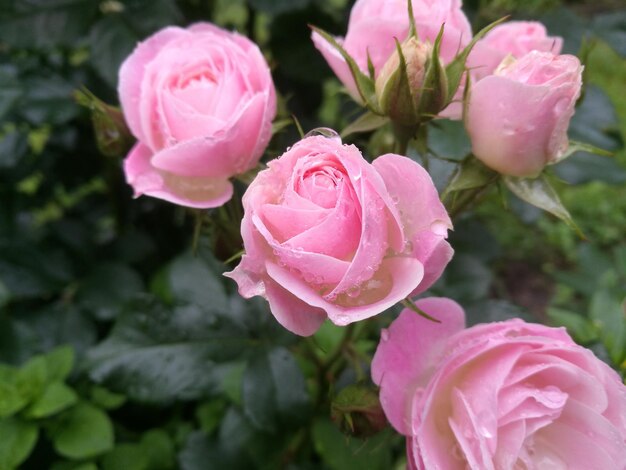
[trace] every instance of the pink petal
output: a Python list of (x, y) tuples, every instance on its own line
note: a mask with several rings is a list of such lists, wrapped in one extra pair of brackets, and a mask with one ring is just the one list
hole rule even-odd
[[(339, 51), (337, 51), (335, 47), (327, 42), (324, 38), (314, 31), (312, 34), (312, 39), (315, 46), (321, 53), (333, 71), (353, 98), (359, 103), (362, 101), (359, 93), (349, 68)], [(337, 42), (341, 43), (341, 39), (337, 38)]]
[(466, 127), (471, 139), (473, 152), (488, 166), (497, 171), (514, 176), (536, 176), (549, 161), (550, 143), (556, 123), (553, 111), (558, 99), (557, 88), (527, 85), (499, 76), (492, 75), (485, 78), (473, 86), (466, 118)]
[(412, 241), (413, 248), (412, 255), (424, 265), (424, 278), (418, 287), (411, 293), (411, 297), (415, 296), (422, 293), (432, 286), (440, 277), (447, 265), (453, 257), (454, 251), (444, 237), (429, 230), (426, 230), (415, 235)]
[(301, 336), (309, 336), (315, 333), (326, 319), (326, 315), (322, 309), (313, 307), (303, 302), (289, 292), (273, 281), (265, 281), (266, 295), (269, 302), (271, 311), (281, 325), (290, 331)]
[(441, 235), (445, 235), (448, 229), (452, 229), (452, 223), (439, 197), (438, 193), (430, 175), (417, 163), (406, 157), (393, 154), (385, 154), (374, 160), (373, 165), (384, 181), (388, 191), (395, 203), (400, 213), (407, 237), (412, 238), (416, 233), (425, 229), (429, 229)]
[(233, 189), (232, 185), (227, 179), (197, 178), (186, 178), (164, 172), (154, 168), (151, 163), (152, 153), (150, 148), (138, 142), (133, 148), (124, 162), (124, 169), (127, 182), (134, 188), (135, 198), (143, 194), (168, 201), (183, 206), (198, 208), (209, 208), (221, 206), (232, 197)]
[(125, 119), (134, 136), (141, 140), (146, 140), (142, 130), (139, 103), (141, 92), (141, 84), (143, 80), (146, 65), (151, 62), (163, 47), (169, 42), (183, 35), (187, 34), (185, 30), (175, 27), (168, 27), (158, 32), (143, 42), (139, 43), (131, 55), (124, 61), (119, 70), (118, 93)]
[(408, 309), (404, 309), (400, 315), (387, 330), (381, 331), (381, 340), (372, 361), (372, 380), (381, 387), (380, 397), (382, 406), (389, 421), (398, 432), (411, 436), (411, 410), (416, 392), (421, 388), (425, 387), (438, 363), (439, 357), (444, 351), (446, 339), (464, 328), (464, 312), (456, 302), (446, 298), (427, 298), (416, 301), (418, 307), (442, 323), (437, 323), (426, 319)]
[[(377, 284), (375, 288), (368, 289), (366, 282), (360, 294), (353, 297), (346, 294), (334, 303), (329, 302), (322, 294), (300, 278), (292, 274), (289, 270), (271, 262), (265, 263), (268, 275), (287, 290), (309, 305), (323, 309), (334, 324), (341, 326), (373, 316), (382, 312), (407, 296), (416, 284), (421, 280), (423, 273), (422, 265), (415, 259), (398, 257), (384, 260), (379, 269), (387, 277), (384, 282), (383, 290)], [(372, 280), (378, 282), (376, 278), (377, 272)]]
[(221, 135), (210, 135), (182, 142), (164, 149), (154, 156), (152, 164), (159, 169), (183, 176), (229, 177), (244, 172), (260, 158), (261, 154), (253, 154), (258, 151), (257, 144), (261, 132), (266, 132), (262, 123), (268, 97), (264, 94), (257, 94), (248, 104), (234, 124)]

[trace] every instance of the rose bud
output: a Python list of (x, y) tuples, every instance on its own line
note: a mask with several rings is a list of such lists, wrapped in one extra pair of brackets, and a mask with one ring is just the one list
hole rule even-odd
[(472, 87), (465, 117), (465, 125), (471, 139), (473, 154), (489, 167), (503, 174), (521, 177), (533, 177), (538, 175), (546, 165), (557, 162), (568, 148), (567, 128), (574, 113), (575, 104), (581, 92), (583, 67), (575, 56), (569, 55), (556, 56), (549, 53), (533, 51), (518, 60), (504, 61), (494, 74), (483, 79)]
[(413, 293), (422, 292), (435, 282), (452, 256), (452, 250), (446, 239), (451, 222), (429, 175), (420, 165), (406, 157), (393, 154), (382, 155), (369, 164), (355, 146), (343, 145), (338, 139), (314, 136), (303, 139), (278, 158), (268, 163), (268, 168), (257, 175), (243, 197), (244, 215), (241, 227), (245, 253), (238, 267), (226, 275), (236, 280), (242, 297), (263, 296), (268, 300), (273, 314), (284, 327), (304, 337), (313, 334), (326, 318), (341, 326), (377, 315)]
[(343, 388), (334, 399), (331, 405), (331, 418), (341, 428), (342, 432), (359, 437), (369, 437), (379, 432), (387, 426), (387, 421), (375, 390), (364, 385), (354, 384)]
[(186, 29), (167, 27), (138, 45), (122, 65), (119, 74), (119, 97), (128, 126), (138, 141), (124, 162), (125, 177), (137, 196), (144, 194), (189, 207), (208, 208), (220, 206), (232, 197), (233, 187), (229, 179), (256, 166), (271, 137), (271, 123), (276, 111), (276, 95), (269, 68), (259, 48), (244, 36), (224, 30), (208, 23), (198, 23)]
[(557, 470), (624, 469), (626, 461), (626, 388), (617, 373), (588, 350), (576, 344), (562, 328), (553, 328), (516, 319), (497, 323), (483, 324), (464, 330), (464, 313), (460, 306), (449, 299), (430, 298), (417, 301), (419, 307), (442, 322), (434, 324), (406, 308), (382, 335), (372, 363), (372, 378), (380, 387), (381, 404), (394, 429), (407, 436), (407, 468), (414, 470), (465, 470), (544, 469)]
[(408, 125), (412, 125), (419, 121), (420, 117), (418, 113), (420, 101), (423, 90), (426, 67), (432, 53), (432, 46), (428, 43), (422, 43), (412, 36), (401, 45), (403, 60), (401, 61), (398, 51), (393, 53), (382, 68), (375, 83), (376, 93), (381, 110), (395, 122)]
[[(355, 60), (361, 71), (368, 74), (368, 56), (378, 77), (384, 65), (396, 50), (396, 40), (403, 43), (409, 36), (410, 25), (407, 0), (357, 0), (351, 11), (346, 38), (336, 38), (349, 55)], [(433, 44), (444, 23), (445, 29), (441, 44), (441, 59), (444, 64), (448, 63), (471, 41), (472, 35), (470, 24), (462, 10), (461, 0), (412, 0), (413, 14), (419, 40)], [(316, 48), (320, 51), (334, 72), (349, 92), (357, 101), (361, 101), (356, 85), (345, 60), (335, 47), (314, 31), (312, 38)]]

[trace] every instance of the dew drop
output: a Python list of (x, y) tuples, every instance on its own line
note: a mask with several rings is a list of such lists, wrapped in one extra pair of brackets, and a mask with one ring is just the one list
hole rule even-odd
[(334, 130), (330, 128), (324, 127), (319, 127), (312, 130), (305, 134), (304, 138), (316, 136), (321, 136), (331, 140), (339, 144), (343, 143), (342, 142), (340, 135)]
[(446, 236), (448, 231), (448, 227), (447, 223), (441, 220), (435, 220), (430, 226), (430, 230), (434, 233), (441, 236)]

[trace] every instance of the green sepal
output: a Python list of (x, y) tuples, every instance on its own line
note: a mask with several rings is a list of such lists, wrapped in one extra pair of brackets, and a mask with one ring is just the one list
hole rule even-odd
[(456, 168), (449, 182), (442, 193), (442, 199), (447, 198), (450, 194), (454, 192), (483, 187), (490, 183), (499, 175), (494, 171), (487, 167), (477, 159), (470, 155), (462, 161)]
[(567, 150), (555, 161), (549, 164), (555, 164), (560, 162), (570, 157), (575, 153), (580, 151), (606, 157), (612, 157), (615, 155), (612, 152), (599, 148), (587, 143), (575, 141), (570, 141)]
[(418, 34), (413, 11), (412, 0), (408, 0), (407, 5), (407, 12), (409, 20), (409, 38), (414, 37), (419, 40)]
[(115, 157), (124, 156), (131, 148), (135, 140), (130, 131), (125, 121), (124, 116), (120, 108), (106, 104), (85, 87), (74, 91), (74, 100), (80, 105), (89, 109), (91, 113), (91, 118), (98, 147), (101, 153), (107, 156)]
[[(429, 120), (443, 109), (448, 103), (448, 91), (446, 71), (443, 66), (440, 60), (440, 51), (445, 25), (442, 25), (433, 46), (433, 50), (427, 65), (417, 111), (421, 122)], [(426, 116), (429, 119), (421, 119)]]
[(487, 34), (491, 30), (508, 19), (508, 17), (504, 17), (492, 23), (484, 28), (475, 35), (472, 40), (446, 67), (446, 71), (448, 91), (448, 100), (447, 104), (449, 104), (453, 98), (461, 82), (461, 78), (466, 70), (466, 62), (469, 55), (475, 44)]
[(355, 61), (335, 39), (328, 33), (316, 27), (311, 26), (312, 30), (317, 33), (335, 48), (342, 55), (348, 66), (357, 87), (358, 92), (366, 107), (376, 114), (381, 114), (376, 97), (375, 88), (375, 82), (361, 71)]
[(365, 132), (371, 131), (379, 128), (389, 123), (389, 118), (367, 111), (343, 129), (340, 135), (343, 138), (354, 133)]
[(519, 198), (532, 205), (552, 214), (563, 221), (576, 232), (581, 238), (585, 238), (583, 233), (573, 220), (570, 214), (564, 206), (555, 190), (543, 174), (536, 178), (522, 178), (510, 176), (503, 176), (503, 180), (508, 188)]
[(407, 69), (407, 65), (401, 45), (398, 40), (394, 38), (399, 61), (398, 66), (385, 82), (384, 87), (380, 93), (380, 104), (381, 110), (390, 117), (392, 121), (405, 125), (414, 125), (418, 120), (418, 116), (415, 107), (415, 101), (411, 89)]

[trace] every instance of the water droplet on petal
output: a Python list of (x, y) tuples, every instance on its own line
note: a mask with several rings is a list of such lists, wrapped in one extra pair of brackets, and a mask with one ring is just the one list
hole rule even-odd
[(446, 236), (448, 231), (448, 224), (445, 222), (441, 220), (436, 220), (430, 225), (430, 230), (434, 233), (441, 236)]
[(381, 340), (387, 342), (389, 338), (389, 333), (387, 329), (383, 329), (382, 331), (381, 329)]
[(330, 128), (324, 127), (320, 127), (312, 130), (305, 134), (304, 138), (315, 136), (321, 136), (329, 139), (341, 145), (342, 141), (340, 135), (334, 130)]

